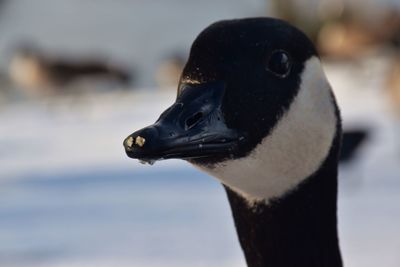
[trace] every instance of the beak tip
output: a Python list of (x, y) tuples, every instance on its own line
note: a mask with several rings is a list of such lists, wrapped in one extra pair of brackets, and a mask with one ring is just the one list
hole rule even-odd
[(123, 144), (126, 149), (131, 149), (133, 144), (133, 138), (134, 137), (130, 136), (128, 137), (124, 140)]
[[(141, 136), (137, 136), (135, 139), (135, 145), (140, 146), (138, 147), (143, 147), (146, 141), (146, 139), (145, 138)], [(133, 143), (133, 139), (132, 137), (132, 141)]]
[[(142, 157), (146, 157), (147, 154), (152, 151), (152, 144), (148, 142), (147, 141), (155, 138), (149, 138), (149, 134), (141, 130), (132, 134), (125, 138), (123, 142), (123, 146), (125, 150), (127, 156), (134, 159), (141, 159)], [(146, 136), (146, 138), (144, 137), (142, 136)], [(151, 134), (150, 137), (152, 137)]]
[(139, 135), (134, 138), (132, 135), (129, 135), (123, 142), (123, 146), (128, 150), (132, 150), (134, 146), (143, 147), (146, 142), (146, 139), (143, 137)]

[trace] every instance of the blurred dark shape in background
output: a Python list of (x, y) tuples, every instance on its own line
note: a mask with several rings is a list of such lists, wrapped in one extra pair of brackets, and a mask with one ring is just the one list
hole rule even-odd
[(183, 51), (179, 52), (172, 53), (164, 58), (159, 64), (156, 71), (155, 75), (155, 79), (158, 87), (166, 87), (176, 89), (179, 80), (184, 66), (187, 60), (188, 56)]
[(346, 130), (343, 132), (342, 143), (341, 151), (340, 156), (340, 163), (346, 163), (352, 161), (356, 155), (363, 143), (367, 140), (369, 135), (369, 131), (366, 129), (355, 129), (353, 130)]
[(133, 76), (132, 71), (120, 65), (105, 59), (104, 56), (96, 56), (76, 57), (62, 54), (54, 55), (47, 54), (35, 45), (28, 43), (24, 43), (14, 48), (9, 65), (9, 75), (11, 80), (17, 88), (30, 95), (46, 95), (69, 94), (71, 93), (78, 94), (85, 90), (95, 91), (99, 89), (104, 90), (109, 90), (119, 88), (129, 89), (132, 84)]

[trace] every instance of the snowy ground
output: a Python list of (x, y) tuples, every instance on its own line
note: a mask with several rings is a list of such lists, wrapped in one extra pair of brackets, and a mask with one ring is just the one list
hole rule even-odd
[[(143, 166), (125, 156), (122, 144), (123, 138), (136, 129), (152, 122), (174, 99), (174, 90), (156, 93), (114, 93), (75, 98), (71, 97), (51, 100), (22, 101), (0, 108), (0, 266), (67, 266), (71, 267), (96, 266), (140, 266), (144, 267), (173, 266), (245, 266), (237, 240), (225, 194), (217, 182), (180, 161), (168, 161), (149, 166)], [(342, 108), (345, 127), (366, 126), (373, 130), (370, 142), (362, 148), (357, 159), (350, 164), (341, 167), (339, 209), (340, 240), (346, 266), (359, 267), (377, 266), (400, 267), (400, 193), (400, 149), (395, 121), (390, 115), (381, 90), (380, 72), (385, 71), (378, 59), (372, 64), (367, 61), (370, 71), (377, 74), (372, 76), (358, 67), (329, 64), (326, 68)]]

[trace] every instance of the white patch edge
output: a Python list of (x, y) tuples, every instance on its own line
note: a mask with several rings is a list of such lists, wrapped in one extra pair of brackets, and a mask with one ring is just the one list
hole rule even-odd
[(247, 157), (225, 161), (210, 168), (205, 166), (196, 166), (213, 176), (246, 199), (250, 205), (256, 201), (264, 200), (267, 204), (271, 199), (279, 197), (294, 188), (318, 169), (329, 153), (336, 131), (337, 121), (332, 90), (323, 71), (320, 61), (317, 57), (313, 57), (305, 62), (299, 91), (288, 109), (283, 115), (269, 134), (262, 141)]

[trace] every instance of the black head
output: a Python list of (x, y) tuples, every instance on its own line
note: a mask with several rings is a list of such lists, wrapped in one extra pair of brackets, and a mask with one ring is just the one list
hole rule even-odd
[[(160, 116), (156, 123), (134, 133), (127, 138), (124, 143), (128, 156), (146, 161), (167, 158), (182, 158), (197, 163), (214, 163), (229, 159), (245, 157), (267, 136), (290, 105), (299, 90), (306, 61), (318, 55), (312, 43), (301, 31), (283, 21), (270, 18), (250, 18), (217, 22), (208, 27), (197, 37), (192, 46), (189, 59), (182, 73), (176, 102)], [(146, 141), (135, 145), (138, 136)]]
[[(340, 131), (340, 118), (332, 93), (313, 45), (304, 34), (286, 22), (268, 18), (253, 18), (218, 22), (205, 29), (194, 41), (189, 58), (181, 77), (176, 102), (160, 116), (156, 123), (134, 133), (126, 139), (124, 143), (128, 156), (148, 161), (164, 158), (181, 158), (186, 159), (217, 178), (226, 186), (239, 234), (249, 266), (265, 266), (270, 263), (274, 266), (291, 266), (292, 262), (300, 262), (300, 266), (309, 266), (323, 262), (336, 264), (341, 261), (337, 250), (333, 250), (337, 257), (332, 260), (331, 254), (325, 256), (325, 244), (337, 244), (335, 219), (337, 154)], [(313, 180), (298, 194), (294, 194), (282, 201), (279, 208), (268, 207), (264, 204), (279, 199), (311, 176)], [(313, 256), (319, 253), (329, 261), (323, 261)]]

